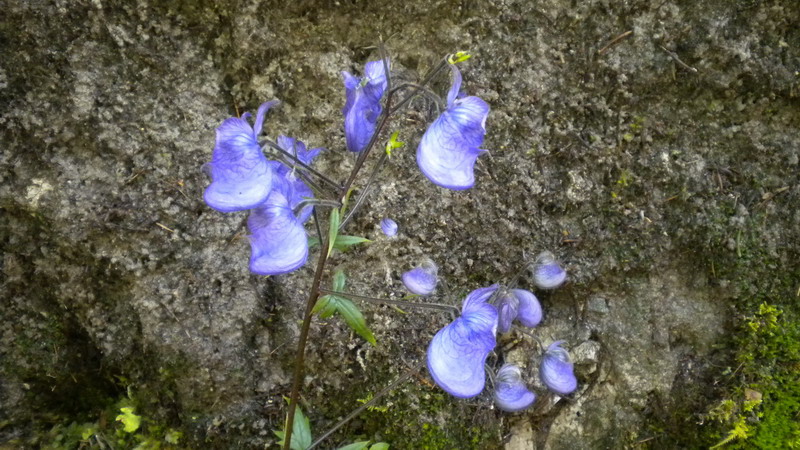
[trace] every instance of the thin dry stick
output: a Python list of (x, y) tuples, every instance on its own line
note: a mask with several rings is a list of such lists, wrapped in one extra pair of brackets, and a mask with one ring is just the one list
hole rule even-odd
[(625, 39), (629, 37), (633, 34), (633, 30), (629, 30), (621, 34), (610, 41), (603, 47), (597, 51), (598, 55), (602, 55), (621, 42)]
[(682, 67), (690, 72), (697, 73), (699, 70), (691, 66), (682, 61), (676, 53), (669, 50), (663, 46), (658, 46), (663, 50), (677, 63)]

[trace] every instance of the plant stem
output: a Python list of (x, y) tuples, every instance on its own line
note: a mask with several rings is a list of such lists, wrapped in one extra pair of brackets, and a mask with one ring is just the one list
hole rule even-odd
[(297, 401), (304, 373), (304, 353), (310, 328), (313, 308), (319, 296), (319, 289), (328, 256), (328, 234), (321, 236), (320, 254), (312, 285), (309, 294), (296, 352), (294, 366), (292, 386), (286, 422), (284, 445), (283, 450), (289, 450)]
[(292, 153), (288, 152), (269, 139), (264, 139), (264, 146), (261, 148), (269, 147), (275, 150), (283, 156), (291, 160), (292, 164), (298, 166), (304, 170), (314, 175), (327, 184), (335, 189), (338, 194), (342, 191), (342, 186), (329, 178), (325, 175), (304, 163)]
[(378, 174), (383, 167), (388, 156), (386, 152), (383, 152), (380, 158), (376, 164), (367, 182), (357, 198), (352, 208), (347, 213), (347, 214), (341, 223), (339, 229), (343, 230), (346, 225), (354, 215), (359, 208), (361, 204), (365, 199)]
[[(293, 427), (295, 411), (304, 372), (304, 356), (312, 315), (312, 311), (320, 294), (320, 284), (328, 257), (329, 235), (326, 234), (320, 245), (320, 255), (306, 306), (301, 332), (296, 351), (292, 385), (285, 429), (283, 450), (290, 450), (291, 438)], [(391, 79), (388, 60), (382, 41), (379, 47), (385, 75), (387, 82), (387, 92), (386, 103), (381, 114), (380, 123), (373, 134), (367, 146), (359, 155), (347, 181), (340, 191), (340, 201), (344, 202), (346, 196), (362, 167), (366, 158), (377, 141), (379, 136), (389, 117), (392, 97), (391, 86)], [(289, 155), (295, 160), (300, 161), (293, 155)]]
[(458, 308), (454, 306), (445, 304), (424, 302), (425, 303), (416, 303), (407, 301), (384, 299), (345, 292), (338, 292), (330, 290), (321, 287), (319, 290), (321, 294), (327, 294), (340, 296), (373, 303), (386, 304), (398, 306), (423, 308), (439, 310), (451, 313), (455, 312), (456, 316), (459, 314)]

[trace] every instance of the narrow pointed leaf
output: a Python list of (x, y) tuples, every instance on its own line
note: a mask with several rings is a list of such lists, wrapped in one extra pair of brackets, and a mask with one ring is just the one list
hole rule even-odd
[[(291, 437), (290, 448), (293, 450), (305, 450), (310, 447), (312, 443), (312, 439), (309, 420), (298, 406), (295, 410), (295, 416), (293, 426), (293, 431)], [(273, 432), (280, 440), (278, 444), (283, 446), (285, 441), (285, 430), (275, 431)]]
[(312, 314), (314, 314), (318, 313), (326, 308), (330, 302), (330, 297), (329, 295), (325, 295), (318, 298), (317, 302), (312, 310)]
[(340, 211), (337, 209), (332, 209), (330, 219), (328, 241), (329, 239), (328, 250), (328, 256), (332, 252), (338, 235), (338, 230), (340, 222)]
[(390, 446), (389, 445), (389, 444), (384, 442), (380, 442), (375, 444), (370, 447), (370, 450), (388, 450)]
[(338, 450), (361, 450), (366, 449), (370, 442), (371, 441), (362, 441), (360, 442), (356, 442), (339, 448)]
[(340, 297), (336, 297), (338, 304), (338, 311), (342, 316), (347, 324), (352, 329), (371, 344), (374, 346), (376, 345), (376, 340), (370, 329), (367, 326), (364, 318), (360, 310), (356, 307), (354, 303), (348, 299)]
[(343, 271), (339, 270), (334, 274), (332, 286), (332, 290), (336, 292), (343, 292), (346, 281), (346, 277)]
[(371, 242), (370, 240), (362, 237), (357, 236), (343, 235), (338, 235), (334, 243), (333, 248), (342, 251), (346, 250), (349, 247), (363, 243), (367, 243)]

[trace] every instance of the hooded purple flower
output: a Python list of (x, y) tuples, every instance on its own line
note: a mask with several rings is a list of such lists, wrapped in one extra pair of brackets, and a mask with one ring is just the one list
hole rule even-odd
[(570, 361), (568, 352), (559, 346), (565, 341), (556, 341), (549, 346), (543, 357), (541, 364), (540, 372), (542, 380), (547, 387), (552, 391), (560, 395), (567, 395), (573, 392), (577, 387), (577, 380), (574, 374), (573, 365)]
[(422, 172), (436, 185), (454, 190), (462, 190), (470, 188), (474, 185), (474, 177), (473, 168), (478, 156), (485, 151), (478, 147), (482, 145), (485, 133), (485, 122), (489, 112), (489, 105), (480, 98), (472, 96), (457, 99), (462, 80), (461, 74), (455, 65), (451, 65), (453, 76), (453, 84), (448, 95), (446, 110), (432, 123), (423, 136), (417, 150), (417, 162)]
[(485, 373), (484, 364), (488, 355), (496, 345), (497, 311), (491, 304), (486, 302), (497, 288), (497, 284), (489, 287), (475, 290), (468, 295), (463, 303), (461, 316), (438, 332), (431, 341), (427, 353), (427, 366), (434, 381), (443, 389), (455, 397), (469, 398), (477, 395), (483, 390), (485, 382)]
[(428, 260), (423, 263), (420, 267), (417, 267), (403, 274), (402, 279), (404, 285), (413, 294), (424, 296), (429, 295), (435, 290), (437, 283), (437, 278), (438, 268), (433, 262)]
[(526, 409), (533, 404), (536, 398), (535, 394), (527, 389), (522, 380), (520, 368), (516, 365), (507, 363), (502, 366), (497, 373), (494, 397), (495, 402), (500, 409), (507, 412), (518, 412)]
[(204, 200), (211, 207), (221, 212), (230, 212), (250, 209), (264, 202), (271, 191), (274, 175), (271, 166), (262, 152), (257, 140), (257, 135), (261, 132), (265, 115), (269, 108), (279, 102), (271, 101), (260, 105), (256, 116), (255, 129), (251, 127), (247, 120), (251, 116), (247, 112), (239, 118), (228, 118), (217, 128), (216, 143), (212, 156), (212, 160), (207, 166), (210, 171), (212, 182), (205, 191)]
[(535, 295), (526, 290), (518, 289), (514, 289), (498, 297), (495, 303), (499, 313), (498, 326), (499, 333), (505, 333), (509, 331), (511, 324), (515, 319), (523, 325), (527, 327), (535, 327), (542, 321), (542, 310), (539, 302)]
[[(277, 183), (283, 183), (284, 185), (278, 187), (283, 189), (290, 206), (293, 210), (305, 199), (313, 198), (315, 193), (297, 176), (292, 168), (277, 162), (271, 162), (277, 176)], [(317, 148), (307, 150), (306, 146), (302, 141), (282, 135), (278, 137), (277, 143), (281, 148), (297, 157), (303, 164), (310, 165), (316, 157), (323, 149)], [(301, 223), (305, 223), (313, 212), (313, 206), (307, 206), (299, 212), (298, 218)]]
[(564, 283), (566, 279), (566, 272), (559, 264), (552, 253), (548, 252), (542, 252), (537, 258), (536, 262), (533, 269), (533, 274), (534, 282), (540, 289), (555, 289)]
[(367, 63), (365, 67), (365, 76), (360, 80), (346, 71), (342, 71), (346, 93), (346, 101), (343, 111), (344, 117), (346, 142), (348, 150), (358, 153), (366, 147), (375, 131), (377, 121), (382, 111), (381, 99), (387, 86), (387, 81), (382, 60)]
[(283, 189), (275, 189), (270, 195), (266, 202), (256, 209), (252, 210), (248, 219), (248, 227), (251, 233), (250, 238), (251, 246), (250, 271), (260, 275), (276, 275), (291, 272), (304, 265), (308, 256), (308, 242), (303, 223), (295, 216)]

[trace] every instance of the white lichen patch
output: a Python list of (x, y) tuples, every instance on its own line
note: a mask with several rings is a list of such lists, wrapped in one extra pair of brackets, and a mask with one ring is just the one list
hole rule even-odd
[(41, 197), (48, 192), (54, 190), (51, 184), (45, 180), (40, 178), (35, 178), (32, 180), (32, 184), (27, 187), (25, 198), (27, 203), (34, 208), (38, 207)]

